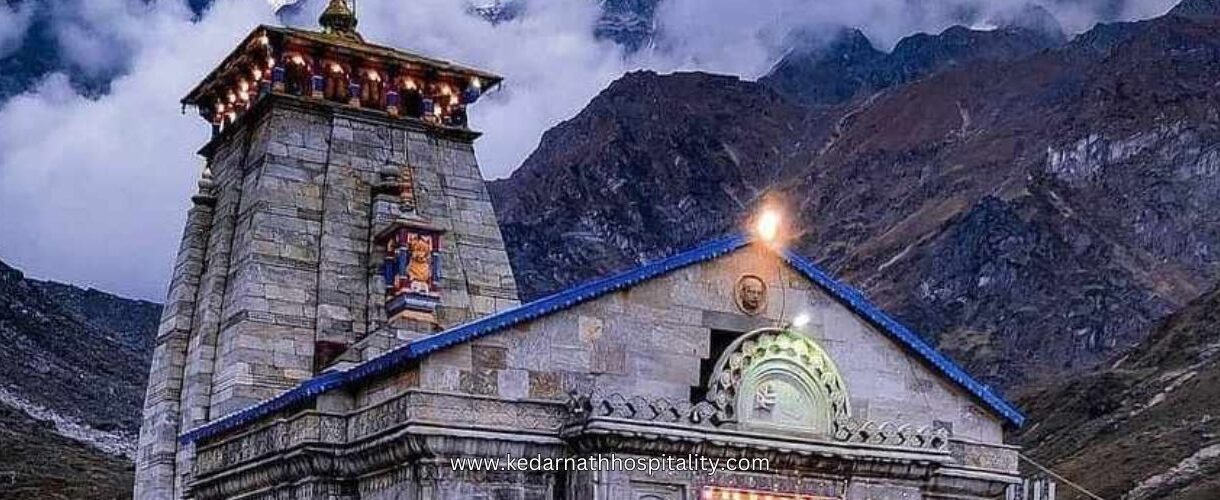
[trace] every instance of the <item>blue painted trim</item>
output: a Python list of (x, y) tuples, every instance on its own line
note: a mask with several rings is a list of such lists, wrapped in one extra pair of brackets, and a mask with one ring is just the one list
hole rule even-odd
[(183, 444), (205, 439), (236, 428), (270, 414), (309, 400), (322, 392), (337, 387), (346, 387), (391, 371), (405, 363), (419, 359), (433, 352), (525, 322), (576, 305), (690, 265), (711, 260), (745, 246), (750, 240), (738, 234), (711, 241), (691, 250), (643, 265), (615, 276), (586, 283), (514, 308), (508, 309), (422, 339), (417, 340), (345, 371), (323, 374), (271, 399), (223, 417), (189, 431), (179, 438)]
[[(436, 351), (483, 336), (553, 313), (691, 265), (711, 260), (744, 247), (752, 241), (741, 235), (733, 235), (710, 241), (693, 249), (657, 261), (651, 262), (617, 275), (583, 284), (514, 308), (508, 309), (413, 342), (345, 371), (324, 373), (280, 395), (189, 431), (179, 438), (184, 444), (208, 438), (236, 428), (275, 412), (312, 399), (323, 392), (340, 387), (348, 387), (390, 372), (408, 362), (420, 359)], [(877, 307), (858, 291), (836, 280), (818, 266), (789, 250), (782, 252), (783, 259), (834, 298), (965, 389), (1010, 423), (1019, 427), (1025, 419), (1021, 412), (985, 385), (970, 377), (962, 368)]]
[(273, 398), (222, 417), (212, 422), (196, 428), (182, 435), (179, 439), (181, 443), (186, 444), (213, 436), (258, 420), (268, 415), (313, 399), (318, 395), (344, 385), (344, 372), (332, 371), (323, 373), (302, 383), (294, 388)]

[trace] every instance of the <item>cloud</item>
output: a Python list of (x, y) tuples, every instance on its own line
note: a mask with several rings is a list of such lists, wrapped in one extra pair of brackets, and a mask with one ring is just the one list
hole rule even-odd
[(1099, 22), (1153, 17), (1165, 13), (1177, 0), (1062, 0), (1034, 3), (1029, 0), (839, 0), (772, 0), (762, 1), (722, 0), (663, 0), (658, 10), (661, 35), (658, 45), (670, 59), (684, 60), (686, 66), (757, 77), (768, 70), (786, 49), (793, 34), (814, 28), (844, 26), (861, 29), (879, 49), (888, 50), (904, 37), (917, 32), (937, 33), (957, 23), (984, 29), (988, 21), (1031, 4), (1041, 5), (1058, 19), (1067, 33), (1073, 35), (1086, 31)]
[[(208, 137), (208, 127), (195, 115), (178, 113), (178, 99), (218, 62), (256, 23), (276, 23), (271, 1), (219, 0), (198, 18), (183, 1), (105, 0), (60, 0), (47, 11), (63, 56), (76, 68), (93, 75), (116, 75), (106, 95), (94, 98), (79, 95), (62, 74), (51, 75), (33, 90), (10, 100), (0, 108), (0, 258), (38, 276), (161, 301), (201, 162), (194, 152)], [(487, 68), (507, 76), (507, 82), (472, 109), (473, 126), (485, 132), (476, 147), (486, 176), (507, 176), (536, 146), (543, 131), (578, 112), (593, 96), (625, 71), (644, 67), (658, 70), (701, 69), (753, 77), (763, 73), (781, 52), (793, 30), (840, 23), (863, 28), (883, 48), (914, 31), (938, 31), (952, 22), (1013, 4), (1018, 0), (924, 2), (883, 0), (663, 0), (656, 19), (663, 32), (655, 47), (627, 56), (620, 47), (591, 35), (600, 14), (598, 1), (528, 0), (524, 17), (493, 25), (467, 13), (465, 2), (454, 0), (360, 0), (361, 30), (371, 40)], [(27, 29), (30, 11), (0, 8), (0, 45)], [(320, 8), (320, 1), (305, 2), (309, 10)]]
[[(140, 32), (129, 54), (131, 72), (113, 81), (109, 94), (95, 100), (76, 94), (63, 74), (51, 75), (31, 92), (9, 100), (0, 112), (0, 258), (36, 275), (161, 301), (200, 160), (193, 153), (208, 135), (208, 127), (195, 116), (178, 114), (178, 99), (243, 37), (253, 23), (273, 21), (269, 8), (248, 2), (230, 1), (216, 7), (206, 22), (192, 23), (187, 8), (170, 4), (151, 10), (107, 10), (113, 25), (98, 36)], [(92, 3), (126, 3), (116, 0), (88, 0)]]
[(531, 0), (526, 15), (512, 21), (494, 25), (468, 14), (463, 2), (451, 0), (414, 0), (409, 3), (361, 0), (362, 32), (381, 43), (462, 62), (504, 74), (506, 81), (501, 89), (490, 94), (475, 107), (471, 126), (487, 132), (477, 143), (480, 164), (486, 176), (497, 177), (507, 175), (535, 148), (543, 131), (578, 111), (599, 91), (625, 71), (635, 67), (612, 42), (595, 40), (591, 32), (600, 12), (598, 3), (567, 0)]
[(20, 3), (16, 4), (1, 3), (0, 8), (0, 58), (5, 57), (18, 48), (31, 24), (34, 9), (32, 5)]

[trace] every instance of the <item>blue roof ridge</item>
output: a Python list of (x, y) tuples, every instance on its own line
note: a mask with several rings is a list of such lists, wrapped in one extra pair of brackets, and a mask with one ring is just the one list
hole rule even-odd
[[(465, 323), (436, 334), (416, 340), (346, 370), (328, 371), (272, 398), (226, 415), (184, 433), (180, 439), (184, 444), (225, 432), (267, 415), (311, 399), (322, 393), (379, 376), (406, 362), (422, 358), (436, 351), (553, 313), (693, 264), (708, 261), (746, 246), (754, 240), (740, 234), (734, 234), (705, 242), (698, 246), (608, 277), (587, 282), (539, 299)], [(856, 289), (838, 281), (818, 266), (789, 249), (780, 252), (784, 260), (833, 297), (903, 346), (916, 354), (1013, 425), (1021, 426), (1025, 418), (1013, 405), (973, 378), (957, 364), (877, 307)]]

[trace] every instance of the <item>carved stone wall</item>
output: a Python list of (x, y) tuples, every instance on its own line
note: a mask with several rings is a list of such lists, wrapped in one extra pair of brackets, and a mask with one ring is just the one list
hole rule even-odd
[[(689, 498), (708, 487), (780, 492), (830, 498), (916, 498), (938, 492), (958, 498), (981, 498), (1015, 480), (1015, 449), (1003, 445), (947, 440), (944, 429), (914, 429), (908, 425), (838, 422), (832, 435), (793, 435), (782, 428), (738, 429), (734, 422), (716, 422), (711, 402), (693, 405), (635, 396), (577, 396), (565, 404), (547, 401), (522, 401), (412, 389), (377, 405), (332, 414), (308, 409), (271, 418), (199, 445), (190, 493), (199, 500), (226, 498), (258, 492), (251, 498), (325, 498), (364, 499), (415, 498), (453, 499), (501, 496), (546, 499)], [(585, 457), (599, 454), (621, 458), (683, 456), (693, 453), (721, 460), (744, 457), (767, 460), (768, 469), (743, 472), (657, 471), (603, 470), (596, 473), (510, 470), (493, 472), (453, 470), (451, 459), (526, 457)]]
[[(780, 326), (799, 314), (807, 315), (811, 322), (795, 331), (809, 338), (834, 364), (848, 399), (832, 401), (860, 419), (877, 422), (901, 422), (916, 428), (943, 427), (955, 436), (982, 442), (1002, 443), (1002, 422), (963, 391), (787, 267), (769, 250), (750, 246), (711, 261), (694, 265), (490, 336), (463, 343), (431, 355), (420, 363), (420, 388), (491, 396), (513, 400), (542, 399), (563, 400), (567, 391), (613, 393), (688, 402), (693, 389), (703, 388), (702, 365), (716, 363), (710, 337), (731, 332), (747, 333), (758, 328)], [(746, 274), (765, 280), (765, 306), (756, 317), (742, 313), (737, 304), (737, 283)]]
[[(472, 132), (439, 131), (415, 121), (395, 120), (372, 112), (277, 94), (266, 96), (202, 150), (216, 179), (206, 231), (198, 213), (190, 224), (165, 321), (166, 326), (145, 411), (146, 422), (137, 481), (140, 498), (177, 498), (191, 471), (190, 450), (174, 443), (182, 432), (271, 397), (310, 378), (335, 361), (359, 362), (395, 346), (405, 337), (420, 336), (517, 304), (516, 289), (493, 210), (474, 156)], [(371, 248), (378, 229), (389, 223), (374, 214), (374, 186), (386, 164), (412, 165), (414, 213), (446, 234), (446, 244), (437, 253), (439, 303), (434, 324), (386, 324), (384, 287), (378, 269), (384, 256)]]

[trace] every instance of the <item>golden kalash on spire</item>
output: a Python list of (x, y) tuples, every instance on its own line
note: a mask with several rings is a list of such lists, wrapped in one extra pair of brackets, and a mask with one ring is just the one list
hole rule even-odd
[(331, 0), (319, 18), (320, 31), (285, 27), (259, 26), (214, 70), (181, 101), (185, 105), (197, 108), (201, 116), (213, 124), (214, 135), (231, 128), (270, 96), (294, 98), (306, 102), (387, 114), (394, 118), (415, 120), (427, 126), (446, 129), (459, 134), (476, 134), (468, 130), (466, 108), (502, 79), (497, 75), (454, 63), (368, 42), (355, 30), (358, 22), (348, 0)]
[(363, 41), (362, 37), (356, 30), (358, 19), (346, 0), (330, 0), (329, 4), (319, 18), (319, 23), (323, 28), (323, 32), (329, 35)]

